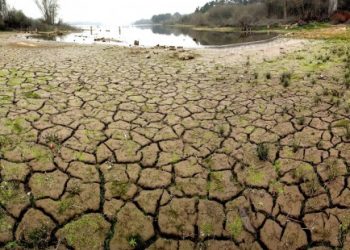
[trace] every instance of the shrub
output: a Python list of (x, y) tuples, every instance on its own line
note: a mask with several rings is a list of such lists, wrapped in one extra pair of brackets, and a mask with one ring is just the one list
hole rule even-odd
[(259, 159), (263, 161), (267, 161), (268, 159), (268, 154), (269, 150), (267, 146), (264, 144), (262, 143), (258, 145), (257, 150), (257, 154)]
[(288, 87), (290, 84), (291, 77), (291, 73), (289, 72), (284, 72), (281, 76), (280, 81), (281, 79), (281, 82), (284, 87)]

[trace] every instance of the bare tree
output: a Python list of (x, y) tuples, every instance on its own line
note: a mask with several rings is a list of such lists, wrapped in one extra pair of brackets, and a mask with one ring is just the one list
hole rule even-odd
[(58, 14), (58, 10), (59, 6), (57, 0), (35, 0), (35, 2), (37, 6), (40, 10), (43, 16), (44, 21), (49, 24), (55, 24), (55, 20)]
[(0, 19), (2, 16), (2, 18), (6, 15), (7, 9), (7, 5), (5, 0), (0, 0)]
[(329, 15), (333, 14), (333, 12), (337, 11), (338, 7), (338, 0), (329, 0), (329, 6), (328, 13)]
[(286, 21), (287, 18), (287, 0), (283, 0), (283, 16)]

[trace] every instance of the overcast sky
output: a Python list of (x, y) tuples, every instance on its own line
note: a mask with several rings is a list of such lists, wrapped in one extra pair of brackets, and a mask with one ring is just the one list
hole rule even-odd
[[(82, 21), (99, 22), (106, 24), (127, 24), (142, 18), (149, 18), (154, 14), (179, 12), (182, 14), (190, 13), (194, 11), (197, 6), (201, 6), (209, 0), (58, 0), (60, 5), (60, 17), (66, 22), (78, 22)], [(40, 13), (37, 8), (33, 0), (6, 0), (10, 6), (23, 11), (27, 15), (35, 18), (40, 17)]]

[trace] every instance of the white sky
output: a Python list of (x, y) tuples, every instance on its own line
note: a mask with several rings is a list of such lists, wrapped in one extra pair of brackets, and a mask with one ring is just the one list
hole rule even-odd
[[(60, 17), (66, 22), (79, 22), (83, 21), (96, 22), (100, 22), (106, 24), (128, 24), (139, 19), (148, 18), (155, 14), (180, 12), (182, 14), (192, 13), (196, 7), (203, 5), (210, 0), (58, 0), (60, 7)], [(37, 8), (33, 0), (6, 0), (10, 6), (23, 11), (27, 15), (35, 18), (40, 17), (40, 13)]]

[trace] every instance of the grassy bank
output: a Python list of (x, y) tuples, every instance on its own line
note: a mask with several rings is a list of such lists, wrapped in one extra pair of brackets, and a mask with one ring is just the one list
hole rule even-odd
[[(327, 23), (314, 22), (303, 26), (283, 25), (283, 26), (267, 28), (266, 26), (257, 27), (253, 27), (252, 30), (254, 32), (273, 32), (278, 33), (284, 35), (288, 37), (298, 38), (315, 39), (327, 39), (342, 40), (346, 40), (350, 39), (350, 25), (334, 25)], [(168, 25), (176, 28), (187, 28), (199, 31), (227, 32), (239, 32), (242, 30), (238, 27), (213, 27), (205, 26), (183, 25)]]

